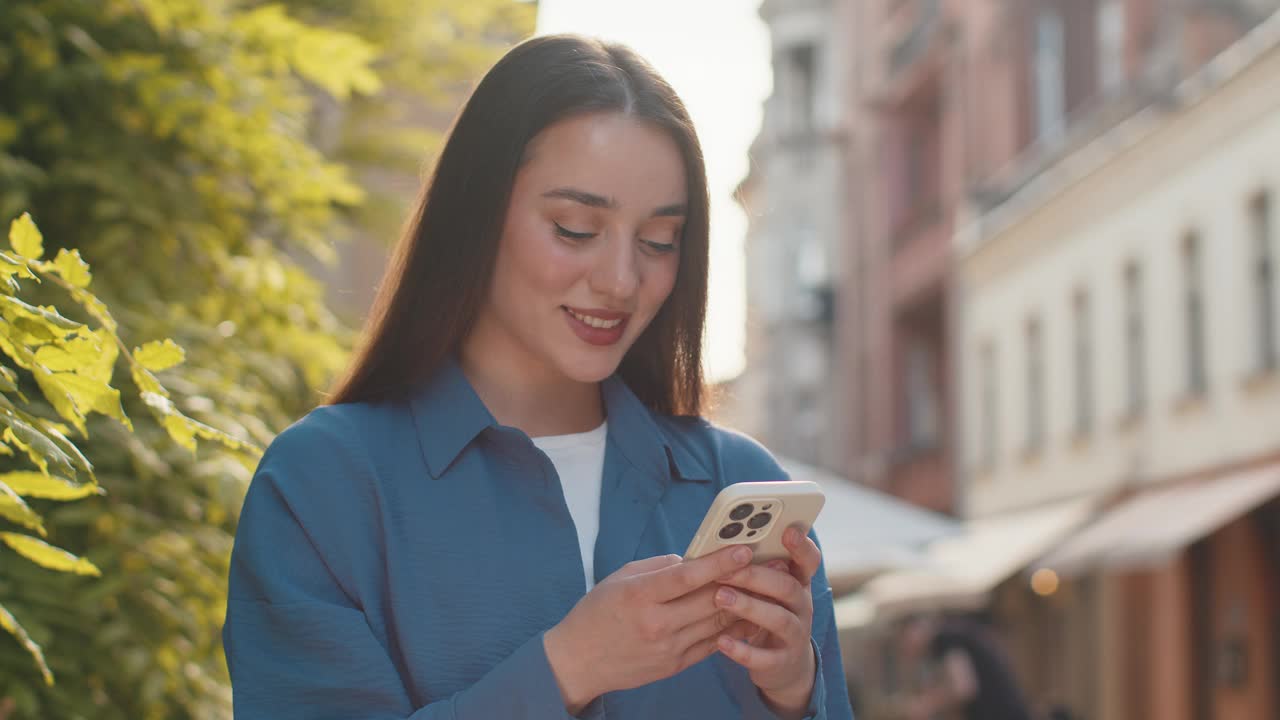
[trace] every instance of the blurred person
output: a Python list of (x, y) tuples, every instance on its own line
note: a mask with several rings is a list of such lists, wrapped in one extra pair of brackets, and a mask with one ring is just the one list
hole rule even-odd
[(224, 639), (237, 717), (242, 720), (566, 718), (851, 718), (828, 586), (815, 538), (787, 531), (791, 560), (753, 567), (748, 547), (729, 548), (688, 563), (680, 558), (717, 492), (728, 483), (787, 477), (770, 453), (750, 439), (705, 421), (700, 355), (707, 293), (708, 196), (701, 150), (687, 112), (670, 86), (646, 62), (624, 46), (570, 36), (529, 39), (512, 50), (485, 75), (458, 116), (386, 277), (356, 360), (327, 403), (278, 435), (260, 462), (245, 499), (232, 558)]
[(956, 619), (943, 620), (934, 615), (918, 615), (907, 619), (900, 625), (898, 638), (901, 657), (909, 665), (930, 661), (935, 669), (930, 686), (904, 703), (901, 708), (904, 720), (926, 720), (954, 715), (965, 720), (1032, 720), (1033, 714), (1017, 682), (1010, 662), (990, 632), (975, 622)]

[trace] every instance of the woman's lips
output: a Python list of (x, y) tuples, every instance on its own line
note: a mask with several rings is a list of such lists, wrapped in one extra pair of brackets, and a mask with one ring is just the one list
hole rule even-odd
[(566, 320), (579, 338), (590, 344), (598, 346), (607, 346), (617, 343), (623, 336), (630, 314), (616, 311), (592, 310), (583, 310), (562, 306)]

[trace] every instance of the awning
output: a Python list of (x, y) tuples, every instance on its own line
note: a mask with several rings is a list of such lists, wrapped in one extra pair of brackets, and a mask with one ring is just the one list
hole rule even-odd
[(882, 619), (912, 612), (943, 609), (968, 610), (980, 608), (986, 603), (993, 588), (1025, 567), (1089, 519), (1098, 504), (1096, 496), (1060, 502), (1023, 511), (976, 519), (970, 522), (962, 534), (935, 542), (928, 549), (926, 567), (893, 572), (878, 576), (866, 584), (862, 592), (875, 605), (877, 617)]
[(837, 594), (880, 572), (916, 566), (924, 562), (923, 549), (932, 541), (960, 533), (961, 525), (955, 520), (920, 508), (889, 495), (844, 479), (823, 470), (781, 457), (780, 463), (793, 479), (817, 481), (826, 495), (826, 503), (815, 525), (822, 546), (828, 579)]
[(876, 613), (874, 604), (861, 592), (856, 592), (850, 595), (835, 600), (833, 607), (835, 622), (838, 630), (847, 631), (869, 626), (875, 619)]
[(1165, 562), (1186, 547), (1280, 494), (1280, 464), (1206, 480), (1144, 490), (1104, 513), (1100, 518), (1039, 560), (1035, 566), (1051, 569), (1061, 575), (1068, 576), (1099, 567), (1118, 568), (1151, 566)]

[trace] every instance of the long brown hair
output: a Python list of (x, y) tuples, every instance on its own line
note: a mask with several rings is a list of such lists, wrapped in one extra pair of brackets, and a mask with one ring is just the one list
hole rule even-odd
[(625, 113), (664, 129), (680, 149), (685, 168), (688, 197), (677, 278), (670, 297), (622, 360), (618, 373), (645, 405), (662, 414), (695, 415), (701, 412), (704, 388), (700, 357), (707, 295), (709, 201), (701, 147), (685, 107), (669, 84), (642, 58), (625, 46), (569, 35), (532, 38), (509, 51), (481, 80), (455, 121), (431, 177), (422, 190), (415, 215), (398, 244), (373, 307), (356, 359), (332, 392), (330, 404), (399, 399), (436, 373), (467, 337), (487, 295), (513, 184), (529, 141), (549, 125), (578, 113), (608, 111)]

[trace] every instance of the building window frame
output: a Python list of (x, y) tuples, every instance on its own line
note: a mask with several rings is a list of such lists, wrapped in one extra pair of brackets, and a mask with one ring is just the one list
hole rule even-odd
[(913, 452), (929, 452), (937, 449), (940, 444), (942, 419), (939, 388), (935, 376), (938, 359), (937, 349), (926, 338), (915, 336), (908, 341), (906, 355), (905, 380), (907, 420), (907, 443)]
[(1092, 299), (1087, 288), (1080, 287), (1072, 295), (1072, 315), (1074, 382), (1074, 425), (1076, 436), (1082, 438), (1087, 437), (1093, 429), (1095, 411), (1094, 402), (1094, 371), (1095, 353), (1093, 335)]
[(799, 137), (808, 137), (814, 134), (816, 127), (819, 54), (818, 43), (810, 41), (801, 41), (786, 47), (782, 55), (785, 60), (785, 104), (790, 134)]
[(999, 362), (998, 347), (993, 340), (984, 341), (979, 350), (979, 364), (981, 401), (979, 466), (986, 472), (992, 472), (997, 468), (999, 452)]
[(1273, 194), (1268, 188), (1255, 193), (1249, 202), (1251, 280), (1253, 298), (1254, 334), (1254, 353), (1255, 370), (1260, 374), (1274, 372), (1280, 368), (1280, 295), (1277, 291), (1277, 254)]
[(1033, 70), (1034, 76), (1035, 124), (1038, 138), (1047, 139), (1059, 136), (1065, 128), (1066, 114), (1066, 29), (1064, 16), (1056, 5), (1047, 3), (1040, 6), (1034, 20), (1034, 55)]
[(1097, 81), (1099, 90), (1104, 96), (1116, 93), (1126, 83), (1126, 41), (1125, 34), (1127, 29), (1126, 4), (1123, 0), (1098, 0), (1095, 22), (1095, 30), (1097, 42)]
[(1183, 281), (1183, 346), (1185, 391), (1188, 398), (1201, 397), (1207, 393), (1208, 387), (1209, 364), (1206, 319), (1206, 303), (1203, 244), (1199, 231), (1191, 230), (1184, 234), (1181, 245), (1181, 257)]
[(1026, 425), (1025, 450), (1028, 455), (1034, 455), (1043, 450), (1046, 443), (1047, 427), (1047, 404), (1045, 334), (1042, 320), (1039, 315), (1031, 315), (1025, 324), (1025, 359)]
[(1126, 390), (1125, 418), (1132, 420), (1145, 414), (1147, 402), (1147, 389), (1146, 330), (1143, 296), (1144, 283), (1142, 266), (1135, 259), (1125, 264), (1123, 273), (1124, 335)]

